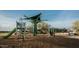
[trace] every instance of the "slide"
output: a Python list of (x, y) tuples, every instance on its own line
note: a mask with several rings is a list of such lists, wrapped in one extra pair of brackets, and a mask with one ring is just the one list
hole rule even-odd
[(6, 39), (12, 35), (16, 30), (16, 28), (14, 28), (8, 35), (3, 38)]

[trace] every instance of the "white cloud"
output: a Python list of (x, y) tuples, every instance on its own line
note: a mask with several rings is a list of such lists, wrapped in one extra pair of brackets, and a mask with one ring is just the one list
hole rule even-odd
[[(17, 19), (12, 17), (7, 17), (9, 16), (3, 15), (1, 13), (0, 18), (0, 31), (11, 31), (15, 26), (16, 28), (16, 20), (19, 20), (18, 16)], [(26, 22), (26, 27), (32, 25), (32, 23), (27, 21)]]
[(75, 19), (71, 20), (62, 20), (50, 21), (46, 22), (49, 24), (53, 27), (60, 28), (68, 28), (72, 27), (73, 22), (77, 21), (79, 19), (73, 20)]
[(15, 27), (15, 19), (8, 17), (5, 15), (0, 15), (0, 31), (4, 31), (11, 30)]
[[(72, 27), (72, 23), (77, 20), (79, 20), (78, 18), (73, 18), (73, 16), (77, 16), (75, 14), (75, 12), (63, 11), (56, 17), (57, 18), (50, 20), (52, 21), (48, 21), (46, 22), (52, 26), (52, 27), (63, 28), (68, 28)], [(72, 15), (72, 13), (73, 13), (73, 14)]]

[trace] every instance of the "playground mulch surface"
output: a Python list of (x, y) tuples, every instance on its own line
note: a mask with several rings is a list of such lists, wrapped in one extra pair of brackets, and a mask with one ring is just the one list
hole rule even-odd
[(16, 39), (16, 37), (11, 37), (7, 39), (0, 39), (0, 47), (3, 48), (79, 48), (79, 39), (72, 38), (68, 38), (63, 36), (54, 36), (56, 37), (52, 36), (44, 35), (32, 36), (28, 35), (30, 36), (27, 36), (25, 40), (20, 39)]

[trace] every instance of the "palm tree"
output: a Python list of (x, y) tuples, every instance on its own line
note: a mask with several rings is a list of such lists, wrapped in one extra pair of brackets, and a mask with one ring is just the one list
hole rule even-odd
[(28, 16), (24, 15), (25, 18), (24, 19), (32, 21), (30, 22), (33, 23), (34, 26), (33, 31), (33, 35), (36, 36), (37, 34), (37, 25), (40, 21), (41, 22), (40, 16), (41, 18), (41, 13), (40, 13), (36, 15), (31, 17), (26, 17)]

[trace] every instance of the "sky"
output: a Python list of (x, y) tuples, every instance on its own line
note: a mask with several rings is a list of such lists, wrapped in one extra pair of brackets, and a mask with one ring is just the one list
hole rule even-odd
[[(0, 31), (4, 31), (11, 30), (16, 26), (16, 21), (20, 19), (22, 17), (24, 16), (22, 15), (31, 16), (41, 13), (40, 12), (42, 13), (41, 18), (43, 20), (48, 20), (43, 22), (45, 22), (49, 24), (50, 25), (52, 26), (50, 27), (63, 28), (68, 28), (72, 27), (72, 23), (77, 20), (79, 20), (79, 10), (0, 10)], [(32, 24), (31, 23), (26, 21), (26, 25)]]

